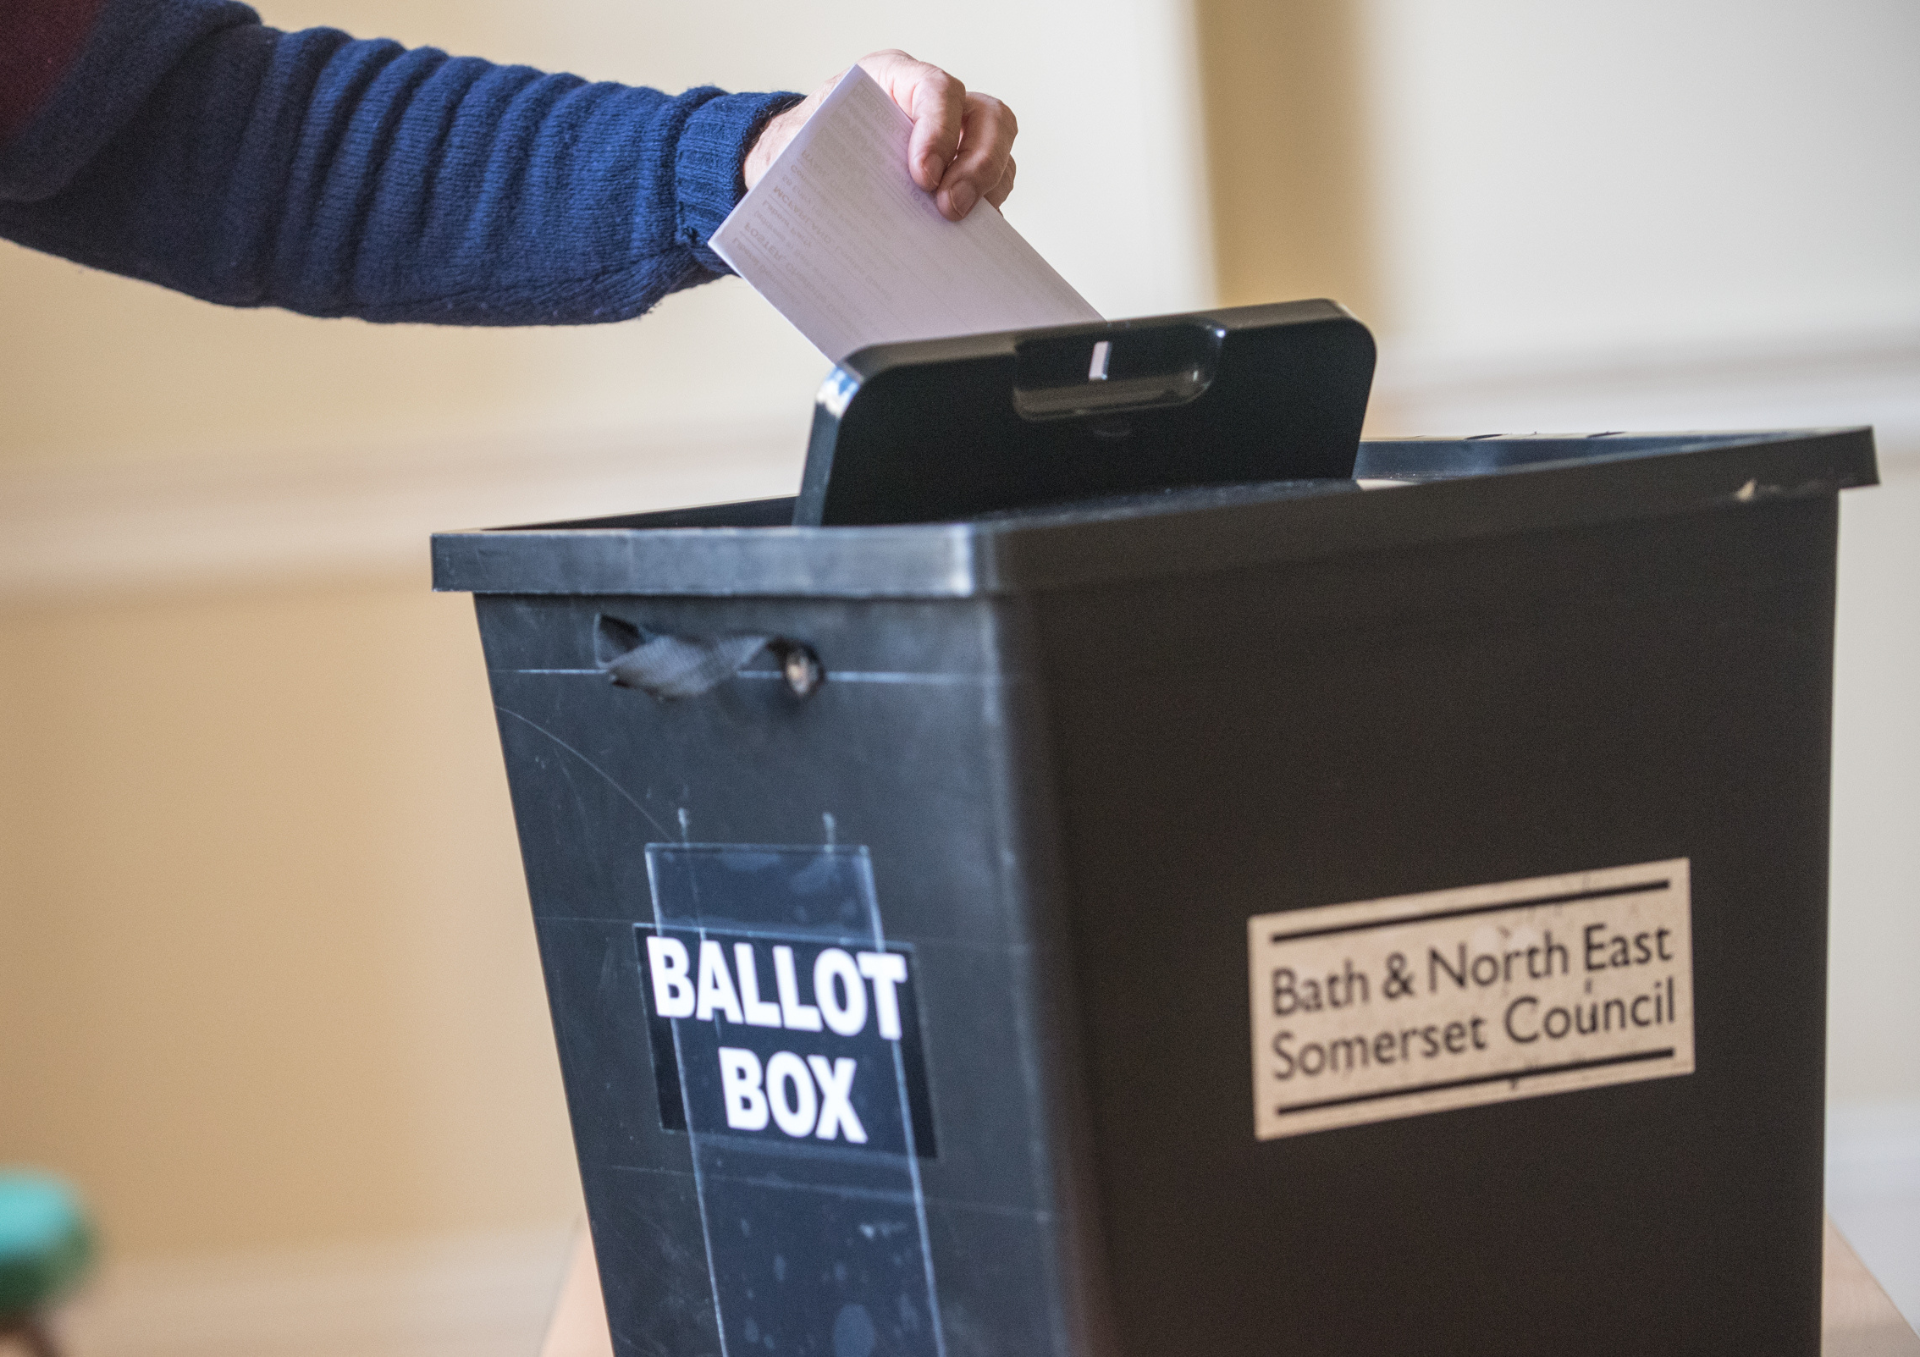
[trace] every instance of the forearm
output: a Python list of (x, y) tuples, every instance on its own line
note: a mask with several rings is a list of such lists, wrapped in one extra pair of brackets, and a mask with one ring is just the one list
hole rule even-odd
[[(667, 293), (726, 271), (704, 244), (737, 197), (740, 159), (761, 122), (795, 97), (691, 91), (678, 97), (350, 38), (324, 29), (284, 35), (253, 22), (250, 11), (205, 0), (110, 0), (99, 31), (44, 113), (0, 154), (0, 233), (25, 244), (231, 305), (278, 305), (310, 314), (467, 324), (582, 324), (637, 315)], [(122, 125), (78, 166), (48, 165), (62, 133), (86, 150), (73, 131), (113, 102), (93, 92), (116, 53), (102, 43), (127, 40), (147, 17), (191, 24)]]

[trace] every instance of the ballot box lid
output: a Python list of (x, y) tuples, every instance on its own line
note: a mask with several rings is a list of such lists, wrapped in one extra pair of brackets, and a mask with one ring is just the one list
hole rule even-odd
[(1878, 481), (1872, 430), (1860, 427), (1789, 431), (1395, 439), (1361, 442), (1351, 476), (1163, 488), (945, 522), (841, 527), (793, 527), (794, 499), (784, 498), (509, 528), (437, 534), (432, 541), (435, 589), (487, 594), (949, 598), (991, 596), (1293, 561), (1829, 495)]

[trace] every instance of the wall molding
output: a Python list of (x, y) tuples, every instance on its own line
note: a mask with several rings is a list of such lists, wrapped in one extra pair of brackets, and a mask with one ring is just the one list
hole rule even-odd
[(435, 530), (587, 517), (792, 493), (804, 458), (804, 424), (746, 421), (687, 429), (594, 429), (451, 441), (397, 442), (383, 446), (317, 446), (0, 467), (0, 602), (20, 603), (139, 590), (241, 586), (372, 575), (428, 578), (428, 537)]
[[(426, 577), (428, 534), (449, 527), (550, 520), (792, 493), (804, 456), (804, 411), (793, 419), (658, 429), (637, 427), (524, 433), (483, 439), (398, 441), (389, 445), (246, 449), (215, 455), (126, 457), (0, 467), (0, 602), (20, 603), (138, 590), (234, 586), (371, 575)], [(1402, 346), (1383, 345), (1370, 430), (1383, 434), (1818, 427), (1862, 423), (1876, 425), (1884, 468), (1892, 475), (1920, 469), (1920, 331), (1784, 343), (1464, 358)]]
[(1426, 347), (1382, 345), (1373, 425), (1396, 432), (1443, 434), (1789, 428), (1873, 424), (1883, 460), (1920, 459), (1920, 329), (1781, 340), (1501, 355), (1456, 355)]

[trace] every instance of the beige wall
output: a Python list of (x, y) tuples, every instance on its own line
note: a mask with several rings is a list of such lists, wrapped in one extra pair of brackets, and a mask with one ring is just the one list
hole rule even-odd
[(1201, 57), (1216, 270), (1222, 302), (1235, 306), (1298, 297), (1330, 297), (1341, 301), (1375, 328), (1390, 323), (1376, 276), (1364, 82), (1364, 12), (1357, 0), (1205, 0), (1195, 7)]
[(1364, 10), (1369, 140), (1380, 282), (1393, 298), (1394, 342), (1405, 356), (1455, 363), (1709, 351), (1898, 335), (1912, 340), (1920, 320), (1920, 120), (1920, 8), (1906, 0), (1561, 0), (1355, 0)]
[(74, 1174), (95, 1199), (111, 1244), (126, 1253), (193, 1251), (548, 1224), (572, 1212), (574, 1174), (511, 822), (469, 604), (402, 579), (16, 608), (0, 613), (0, 795), (6, 846), (0, 960), (0, 1157), (50, 1164)]

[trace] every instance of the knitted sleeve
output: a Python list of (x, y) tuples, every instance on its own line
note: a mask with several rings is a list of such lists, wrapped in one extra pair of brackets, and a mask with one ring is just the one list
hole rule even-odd
[(677, 96), (349, 37), (332, 29), (279, 33), (233, 0), (108, 0), (78, 59), (42, 106), (0, 151), (0, 237), (227, 305), (284, 307), (311, 315), (457, 324), (577, 324), (640, 315), (665, 294), (727, 272), (706, 241), (739, 197), (742, 157), (766, 119), (798, 99), (793, 93), (733, 95), (702, 87)]

